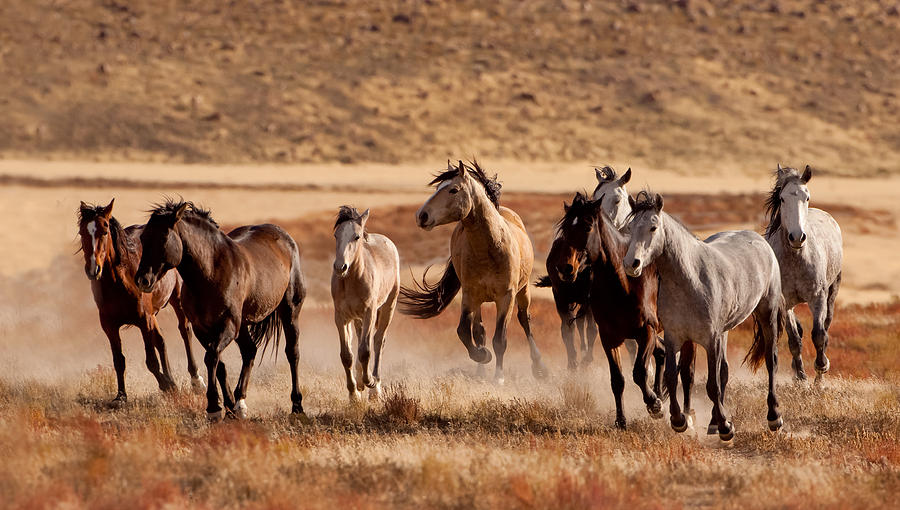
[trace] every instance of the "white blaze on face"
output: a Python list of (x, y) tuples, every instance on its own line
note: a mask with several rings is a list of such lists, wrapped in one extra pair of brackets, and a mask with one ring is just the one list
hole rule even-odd
[(808, 207), (809, 193), (807, 187), (797, 182), (792, 182), (785, 187), (780, 196), (782, 201), (781, 206), (781, 218), (783, 227), (788, 234), (792, 244), (799, 246), (802, 242), (805, 231), (808, 213)]
[(96, 220), (94, 220), (87, 224), (86, 229), (91, 237), (91, 245), (93, 253), (92, 254), (95, 260), (95, 263), (100, 264), (100, 261), (96, 258), (98, 257), (99, 247), (98, 230)]
[(453, 180), (449, 180), (442, 183), (436, 188), (436, 192), (435, 193), (439, 192), (443, 189), (451, 185)]

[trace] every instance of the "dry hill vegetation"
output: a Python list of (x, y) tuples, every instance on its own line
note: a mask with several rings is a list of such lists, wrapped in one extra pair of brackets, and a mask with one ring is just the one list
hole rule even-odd
[(823, 171), (854, 175), (895, 173), (900, 166), (900, 139), (895, 125), (900, 111), (900, 14), (897, 1), (777, 0), (770, 1), (638, 0), (611, 2), (569, 1), (307, 1), (272, 0), (217, 2), (198, 0), (6, 0), (0, 4), (0, 100), (5, 120), (0, 125), (0, 154), (11, 156), (231, 162), (413, 161), (470, 154), (489, 159), (627, 161), (634, 164), (696, 172), (768, 168), (774, 160), (811, 160)]

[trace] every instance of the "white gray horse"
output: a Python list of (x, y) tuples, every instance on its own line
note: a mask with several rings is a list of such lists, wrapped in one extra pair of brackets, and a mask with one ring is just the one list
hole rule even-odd
[[(381, 381), (380, 366), (386, 331), (393, 317), (399, 292), (399, 256), (396, 247), (386, 236), (366, 232), (366, 223), (369, 217), (369, 209), (361, 214), (350, 206), (341, 206), (334, 228), (336, 251), (331, 282), (331, 291), (334, 303), (334, 318), (340, 337), (341, 360), (345, 371), (350, 400), (358, 400), (365, 387), (370, 387), (369, 399), (375, 399), (381, 395)], [(355, 327), (358, 353), (355, 379), (352, 371), (353, 357), (351, 350), (351, 325)], [(374, 333), (374, 359), (371, 377), (369, 371), (370, 348)]]
[(666, 360), (665, 377), (670, 399), (670, 418), (673, 429), (683, 433), (691, 424), (679, 407), (676, 391), (678, 368), (676, 357), (684, 342), (694, 342), (706, 348), (708, 361), (707, 393), (713, 404), (712, 418), (706, 433), (716, 434), (726, 443), (734, 438), (734, 426), (728, 418), (723, 404), (728, 377), (727, 333), (752, 314), (756, 327), (753, 344), (745, 360), (756, 369), (764, 359), (768, 373), (768, 425), (773, 432), (783, 425), (775, 390), (774, 379), (777, 361), (776, 342), (783, 326), (784, 310), (778, 261), (763, 237), (753, 231), (730, 231), (717, 233), (702, 242), (677, 220), (663, 211), (663, 197), (642, 191), (632, 206), (631, 237), (623, 265), (627, 274), (638, 277), (646, 265), (654, 263), (659, 274), (658, 317), (665, 329)]
[(595, 168), (595, 173), (598, 183), (593, 193), (593, 201), (599, 200), (602, 209), (612, 221), (616, 229), (622, 231), (627, 226), (631, 209), (628, 194), (624, 186), (630, 181), (632, 173), (629, 167), (620, 178), (612, 167), (606, 166), (600, 168)]
[(792, 355), (792, 367), (798, 380), (806, 380), (801, 354), (802, 328), (793, 311), (793, 307), (801, 303), (809, 303), (813, 318), (812, 339), (817, 352), (815, 366), (818, 383), (831, 366), (825, 352), (828, 344), (828, 333), (833, 317), (836, 296), (840, 287), (842, 267), (842, 238), (840, 226), (829, 213), (809, 206), (810, 194), (807, 184), (812, 176), (811, 168), (807, 165), (803, 174), (793, 168), (783, 168), (779, 163), (776, 173), (776, 181), (766, 203), (769, 220), (765, 235), (781, 266), (782, 288), (787, 311), (786, 324), (787, 334)]

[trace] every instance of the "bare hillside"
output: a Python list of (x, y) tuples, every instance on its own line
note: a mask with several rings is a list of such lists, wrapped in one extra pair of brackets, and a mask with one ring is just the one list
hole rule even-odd
[(897, 126), (900, 85), (900, 18), (896, 1), (633, 1), (629, 2), (319, 1), (262, 0), (251, 2), (212, 2), (196, 0), (6, 0), (0, 3), (0, 106), (0, 156), (230, 162), (414, 161), (472, 154), (486, 159), (622, 161), (695, 173), (770, 168), (775, 160), (814, 164), (823, 171), (855, 175), (895, 173), (900, 169), (900, 137)]

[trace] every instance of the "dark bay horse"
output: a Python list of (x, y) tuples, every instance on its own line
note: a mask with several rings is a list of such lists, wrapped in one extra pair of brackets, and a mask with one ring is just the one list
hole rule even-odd
[[(616, 427), (623, 429), (627, 426), (622, 403), (622, 396), (625, 382), (619, 357), (620, 349), (626, 339), (634, 339), (637, 344), (637, 353), (634, 360), (633, 379), (642, 391), (644, 403), (653, 418), (662, 418), (662, 372), (665, 361), (665, 352), (657, 336), (660, 326), (657, 316), (657, 302), (658, 280), (655, 268), (650, 264), (641, 275), (632, 277), (626, 276), (622, 263), (628, 247), (628, 239), (613, 226), (613, 222), (602, 209), (601, 200), (596, 200), (578, 208), (577, 213), (570, 222), (574, 225), (584, 225), (586, 249), (591, 267), (590, 305), (609, 364), (611, 384), (616, 403)], [(682, 352), (682, 370), (684, 378), (693, 372), (693, 355), (687, 356)], [(647, 376), (647, 369), (651, 355), (655, 360), (655, 375), (654, 388), (650, 387)]]
[[(151, 292), (169, 270), (176, 269), (184, 280), (183, 307), (201, 343), (206, 347), (205, 362), (210, 383), (207, 389), (207, 414), (212, 421), (224, 417), (217, 388), (221, 385), (225, 407), (239, 418), (247, 417), (246, 395), (251, 371), (259, 348), (278, 336), (279, 325), (283, 330), (286, 340), (285, 350), (291, 370), (292, 394), (292, 413), (303, 414), (298, 377), (299, 343), (299, 314), (307, 291), (300, 266), (300, 249), (294, 240), (280, 227), (270, 224), (241, 226), (225, 234), (206, 211), (189, 202), (170, 200), (154, 209), (141, 236), (144, 251), (134, 280), (140, 289)], [(233, 396), (229, 388), (225, 365), (220, 361), (222, 351), (235, 339), (241, 352), (242, 368)]]
[(192, 385), (199, 391), (206, 387), (203, 379), (198, 373), (191, 346), (191, 327), (184, 314), (181, 304), (182, 281), (176, 273), (166, 275), (152, 293), (143, 293), (135, 286), (133, 279), (142, 252), (139, 236), (144, 226), (134, 225), (124, 229), (112, 214), (114, 199), (107, 206), (81, 204), (78, 213), (78, 225), (85, 262), (85, 272), (90, 280), (93, 296), (98, 309), (101, 326), (109, 340), (117, 379), (117, 395), (112, 402), (117, 405), (127, 401), (125, 382), (126, 361), (122, 349), (120, 330), (122, 326), (134, 326), (140, 329), (145, 344), (146, 364), (163, 391), (172, 391), (176, 389), (169, 365), (164, 341), (155, 316), (167, 304), (171, 305), (177, 317), (179, 330), (183, 338)]
[(578, 355), (575, 348), (574, 335), (577, 329), (581, 340), (580, 345), (583, 365), (588, 365), (593, 359), (593, 348), (597, 335), (597, 326), (591, 314), (590, 302), (591, 268), (585, 248), (591, 228), (590, 219), (594, 208), (582, 193), (577, 193), (571, 204), (564, 204), (565, 214), (557, 224), (557, 232), (547, 257), (546, 264), (548, 275), (541, 278), (535, 283), (536, 287), (548, 287), (552, 289), (556, 309), (561, 321), (561, 334), (567, 353), (567, 365), (570, 371), (578, 367)]

